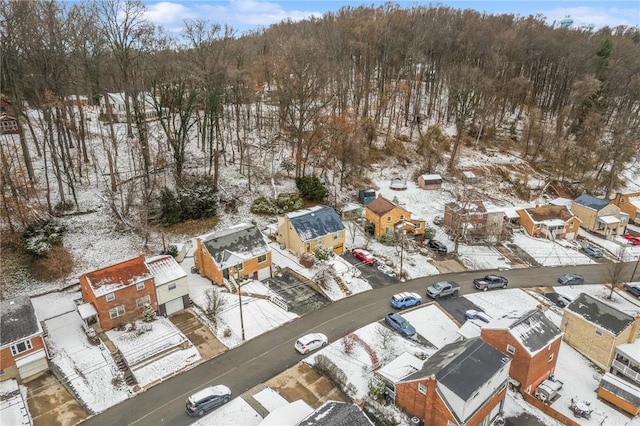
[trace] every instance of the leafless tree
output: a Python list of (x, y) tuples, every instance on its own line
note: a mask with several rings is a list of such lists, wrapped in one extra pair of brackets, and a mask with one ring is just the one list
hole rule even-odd
[(602, 277), (602, 282), (608, 287), (610, 291), (608, 299), (612, 299), (615, 289), (620, 288), (624, 281), (624, 275), (626, 271), (624, 260), (626, 250), (624, 247), (620, 247), (618, 251), (614, 255), (614, 261), (608, 264), (603, 273)]
[(214, 325), (217, 329), (218, 324), (218, 320), (220, 315), (224, 309), (227, 303), (226, 299), (222, 297), (221, 293), (216, 289), (210, 289), (205, 292), (205, 305), (203, 308), (204, 312), (207, 317)]

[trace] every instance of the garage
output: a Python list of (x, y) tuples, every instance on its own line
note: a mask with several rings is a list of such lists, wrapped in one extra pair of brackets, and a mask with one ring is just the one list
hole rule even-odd
[(173, 300), (169, 301), (165, 304), (166, 314), (167, 315), (171, 315), (171, 314), (181, 310), (184, 309), (183, 299), (184, 298), (180, 297)]
[(261, 281), (271, 277), (271, 275), (270, 271), (271, 271), (270, 267), (266, 267), (268, 268), (265, 268), (258, 270), (258, 280)]
[(25, 380), (42, 372), (48, 370), (48, 365), (46, 357), (46, 353), (44, 349), (42, 349), (15, 360), (21, 380)]

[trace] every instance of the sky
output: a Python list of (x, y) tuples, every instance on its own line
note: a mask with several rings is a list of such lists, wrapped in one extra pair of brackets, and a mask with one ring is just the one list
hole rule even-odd
[[(240, 32), (263, 27), (288, 19), (296, 21), (314, 16), (319, 17), (327, 12), (336, 11), (345, 6), (356, 7), (363, 5), (381, 5), (386, 2), (376, 0), (362, 1), (348, 1), (262, 0), (182, 0), (164, 1), (144, 0), (151, 21), (171, 32), (180, 32), (185, 19), (202, 19), (221, 24), (226, 24)], [(542, 15), (549, 24), (558, 23), (568, 15), (572, 18), (575, 26), (592, 26), (597, 29), (605, 26), (614, 27), (621, 25), (630, 26), (640, 26), (640, 0), (619, 0), (615, 1), (597, 0), (576, 0), (562, 1), (540, 0), (458, 1), (454, 0), (434, 1), (400, 1), (392, 2), (404, 7), (411, 7), (417, 5), (443, 5), (457, 9), (471, 9), (492, 14), (513, 14), (517, 16)]]

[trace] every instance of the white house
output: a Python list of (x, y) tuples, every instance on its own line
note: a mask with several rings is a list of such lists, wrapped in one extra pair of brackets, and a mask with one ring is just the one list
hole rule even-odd
[(190, 306), (189, 299), (189, 287), (186, 273), (172, 256), (168, 255), (146, 258), (145, 262), (154, 279), (158, 304), (158, 313), (162, 315), (169, 315)]
[[(109, 105), (111, 109), (112, 120), (115, 122), (126, 122), (127, 116), (126, 118), (125, 92), (119, 92), (117, 93), (107, 93), (107, 97), (109, 101)], [(138, 93), (138, 102), (144, 113), (146, 121), (158, 120), (158, 116), (156, 108), (156, 101), (152, 95), (148, 92)], [(106, 116), (107, 116), (109, 112), (107, 108), (107, 104), (105, 100), (105, 96), (100, 96), (100, 112)], [(129, 98), (129, 102), (133, 114), (133, 99)]]

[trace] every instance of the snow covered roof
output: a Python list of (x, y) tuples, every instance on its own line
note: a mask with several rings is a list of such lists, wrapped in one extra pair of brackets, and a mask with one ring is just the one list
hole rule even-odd
[(84, 276), (96, 297), (99, 297), (125, 287), (142, 282), (153, 277), (146, 265), (143, 255), (138, 257), (85, 274)]
[(424, 379), (435, 374), (436, 380), (465, 401), (472, 395), (500, 370), (511, 359), (479, 338), (474, 338), (454, 342), (444, 346), (425, 361), (421, 370), (406, 377), (403, 382)]
[(501, 318), (489, 322), (483, 329), (503, 329), (508, 331), (521, 345), (530, 355), (534, 356), (537, 352), (562, 336), (563, 332), (538, 309), (534, 309), (524, 313), (511, 313)]
[(373, 426), (374, 424), (356, 404), (334, 401), (327, 401), (321, 406), (301, 422), (296, 425), (299, 426), (331, 426), (338, 425), (361, 426)]
[(636, 339), (634, 342), (622, 344), (617, 346), (616, 349), (617, 352), (624, 355), (625, 357), (634, 361), (638, 364), (640, 364), (640, 339)]
[(79, 305), (77, 308), (80, 315), (82, 319), (87, 319), (93, 317), (97, 315), (97, 311), (92, 303), (86, 303)]
[(550, 226), (562, 226), (569, 220), (575, 216), (566, 206), (562, 205), (558, 206), (554, 205), (545, 205), (547, 206), (532, 207), (524, 209), (524, 211), (531, 219), (535, 223), (544, 223)]
[(314, 412), (313, 408), (304, 401), (300, 399), (285, 405), (273, 409), (259, 424), (259, 426), (271, 426), (292, 425), (296, 425)]
[(637, 387), (622, 379), (621, 379), (610, 373), (605, 373), (600, 382), (599, 387), (604, 389), (610, 392), (624, 400), (632, 404), (636, 407), (640, 407), (640, 388)]
[(634, 321), (633, 317), (585, 293), (581, 293), (576, 299), (565, 308), (565, 311), (569, 311), (600, 327), (616, 336), (629, 327)]
[(599, 222), (610, 225), (611, 224), (619, 223), (620, 221), (617, 217), (609, 215), (607, 216), (602, 216), (598, 217), (598, 222)]
[(464, 339), (468, 339), (478, 337), (481, 335), (481, 329), (483, 322), (481, 325), (479, 320), (468, 320), (458, 329), (458, 334), (464, 338)]
[(442, 179), (441, 175), (437, 174), (425, 174), (421, 176), (424, 182), (442, 183)]
[(577, 198), (572, 202), (579, 204), (597, 211), (599, 211), (611, 203), (608, 200), (600, 198), (587, 194), (583, 194)]
[(268, 253), (270, 250), (262, 234), (256, 226), (251, 224), (239, 224), (224, 230), (199, 237), (207, 249), (209, 253), (220, 269), (224, 269), (238, 264), (242, 262)]
[(421, 369), (424, 361), (409, 353), (403, 352), (402, 354), (376, 371), (376, 373), (386, 379), (391, 383), (396, 383), (411, 374)]
[(305, 209), (290, 213), (287, 215), (301, 241), (307, 241), (322, 237), (326, 235), (338, 232), (345, 229), (343, 222), (333, 208), (326, 206), (315, 206), (308, 209)]
[(572, 202), (572, 200), (567, 198), (562, 197), (558, 197), (549, 201), (549, 204), (557, 206), (565, 206), (570, 207)]
[(15, 298), (0, 301), (0, 347), (4, 347), (15, 342), (42, 332), (40, 325), (36, 316), (34, 308), (29, 297), (25, 296), (20, 296)]
[(640, 196), (633, 196), (635, 197), (630, 197), (628, 198), (628, 202), (638, 209), (640, 209)]
[(147, 258), (146, 263), (147, 266), (153, 276), (156, 287), (178, 280), (178, 279), (186, 277), (186, 273), (172, 256), (168, 255), (164, 255)]

